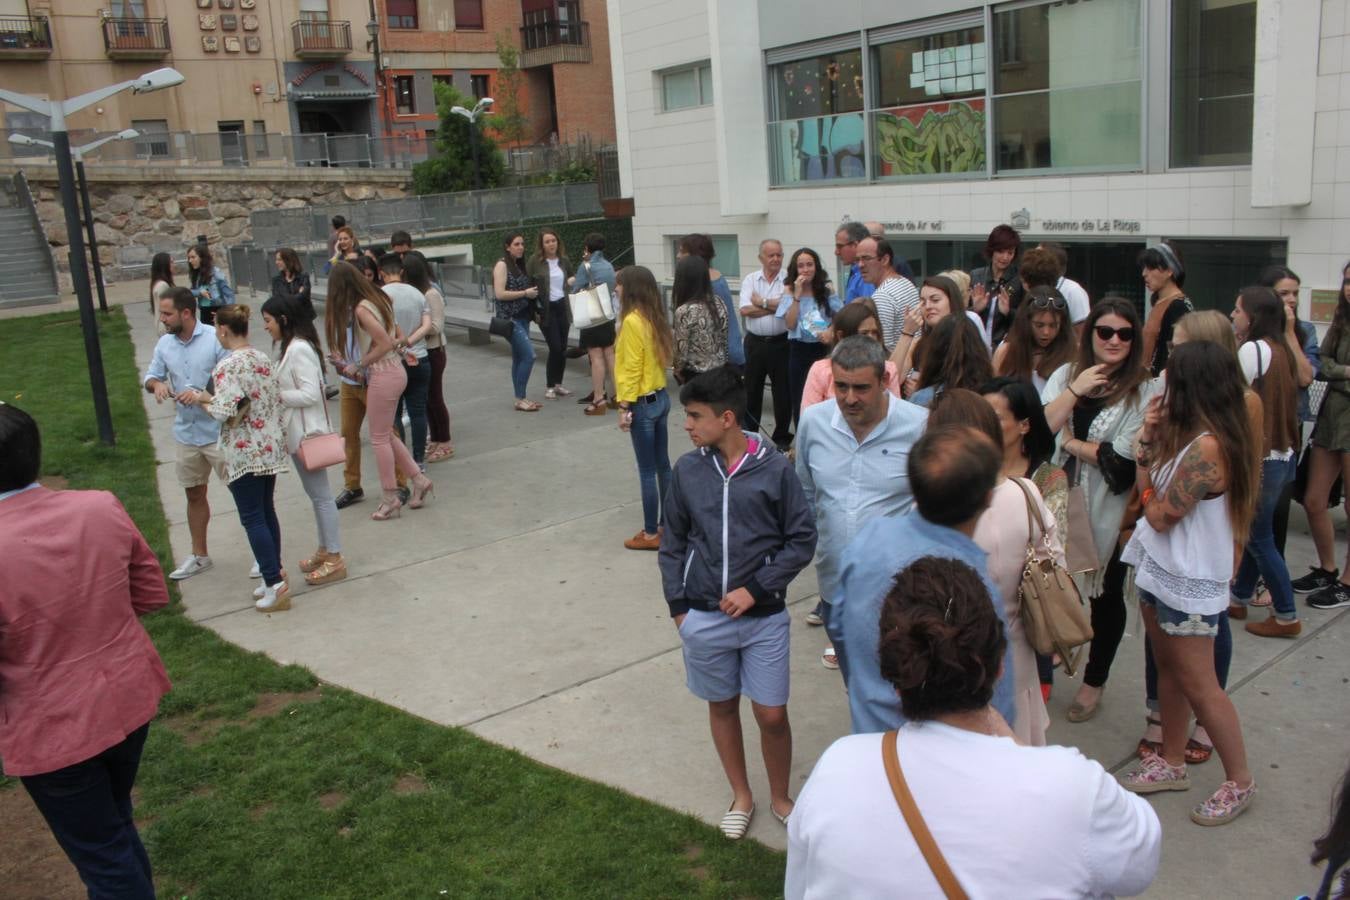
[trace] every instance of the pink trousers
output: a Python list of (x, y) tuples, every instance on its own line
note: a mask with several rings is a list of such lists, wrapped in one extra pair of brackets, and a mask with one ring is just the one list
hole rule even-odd
[(397, 491), (396, 466), (411, 480), (420, 472), (419, 467), (402, 441), (392, 433), (397, 404), (406, 387), (407, 375), (397, 358), (391, 357), (369, 366), (366, 401), (367, 419), (371, 442), (376, 458), (382, 490), (388, 495)]

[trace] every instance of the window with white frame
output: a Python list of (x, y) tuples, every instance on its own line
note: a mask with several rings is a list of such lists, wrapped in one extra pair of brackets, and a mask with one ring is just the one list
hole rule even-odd
[(705, 60), (700, 62), (663, 71), (658, 74), (661, 97), (661, 109), (667, 112), (709, 105), (713, 102), (713, 91), (710, 62)]
[(1256, 0), (1172, 0), (1171, 61), (1170, 166), (1178, 167), (1250, 164), (1253, 117)]
[[(718, 270), (730, 280), (740, 278), (739, 240), (736, 234), (724, 234), (722, 235), (708, 235), (713, 244), (715, 254), (710, 266)], [(672, 269), (678, 257), (679, 245), (683, 235), (666, 236), (670, 246)]]
[(864, 103), (864, 77), (861, 52), (856, 36), (768, 52), (770, 184), (780, 186), (866, 178)]
[(995, 166), (998, 173), (1058, 169), (1129, 171), (1142, 168), (1142, 93), (1143, 53), (1141, 0), (1096, 0), (1074, 3), (1052, 2), (993, 10), (994, 52), (991, 67)]

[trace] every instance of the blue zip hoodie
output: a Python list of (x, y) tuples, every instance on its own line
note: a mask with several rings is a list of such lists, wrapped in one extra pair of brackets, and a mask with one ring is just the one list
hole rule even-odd
[(813, 560), (817, 537), (814, 517), (792, 464), (768, 442), (761, 442), (729, 476), (717, 450), (700, 447), (677, 460), (663, 509), (664, 527), (659, 556), (664, 593), (672, 618), (693, 609), (716, 611), (723, 597), (732, 590), (744, 587), (756, 600), (744, 616), (765, 617), (785, 609), (786, 587)]

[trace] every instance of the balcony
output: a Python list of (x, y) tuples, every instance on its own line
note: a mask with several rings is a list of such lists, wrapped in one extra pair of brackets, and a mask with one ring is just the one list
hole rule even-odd
[(572, 62), (587, 63), (593, 61), (589, 37), (589, 27), (587, 22), (550, 20), (521, 27), (521, 51), (519, 55), (519, 68), (527, 68)]
[(162, 59), (170, 54), (171, 48), (167, 19), (117, 18), (105, 18), (101, 21), (106, 54), (110, 59), (125, 60), (151, 60)]
[(47, 59), (51, 54), (53, 48), (48, 18), (39, 16), (0, 16), (0, 59), (33, 60)]
[(345, 20), (301, 20), (292, 23), (291, 27), (295, 56), (301, 59), (338, 59), (346, 57), (352, 50), (351, 23)]

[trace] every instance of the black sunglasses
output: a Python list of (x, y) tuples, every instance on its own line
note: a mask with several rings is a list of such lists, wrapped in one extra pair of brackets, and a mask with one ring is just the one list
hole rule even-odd
[(1062, 297), (1042, 296), (1031, 298), (1031, 306), (1035, 309), (1046, 309), (1053, 308), (1057, 310), (1067, 310), (1067, 303)]
[(1135, 329), (1130, 326), (1118, 328), (1113, 328), (1109, 326), (1099, 325), (1095, 325), (1094, 331), (1098, 339), (1104, 342), (1110, 340), (1114, 337), (1118, 337), (1122, 342), (1127, 343), (1132, 342), (1135, 336)]

